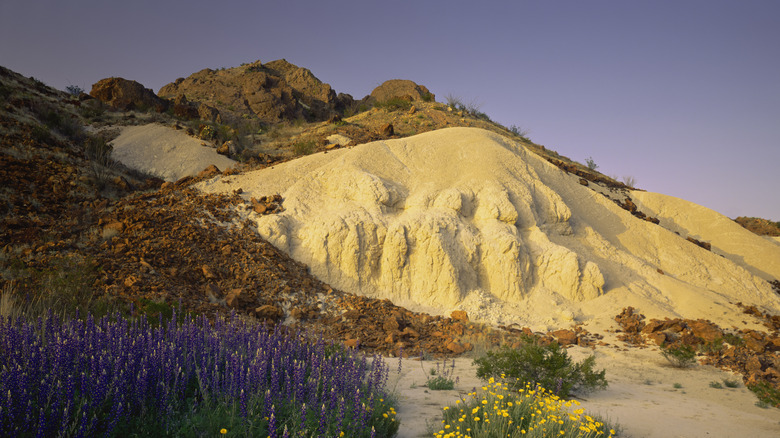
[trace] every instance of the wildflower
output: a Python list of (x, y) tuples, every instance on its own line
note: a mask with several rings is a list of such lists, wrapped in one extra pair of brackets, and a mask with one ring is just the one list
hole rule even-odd
[(220, 434), (227, 434), (227, 429), (223, 428), (221, 429), (220, 430)]

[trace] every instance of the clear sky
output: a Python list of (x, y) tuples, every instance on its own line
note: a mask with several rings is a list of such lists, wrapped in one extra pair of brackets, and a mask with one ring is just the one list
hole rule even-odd
[(334, 89), (361, 98), (386, 79), (406, 78), (427, 86), (441, 102), (449, 94), (480, 105), (480, 110), (504, 126), (517, 125), (529, 131), (532, 140), (580, 162), (591, 156), (605, 175), (634, 177), (639, 188), (679, 197), (714, 209), (730, 217), (755, 216), (780, 221), (780, 0), (683, 0), (393, 1), (312, 1), (92, 0), (0, 0), (0, 65), (60, 89), (76, 84), (87, 90), (102, 77), (117, 76), (135, 80), (156, 91), (165, 84), (205, 68), (231, 67), (256, 60), (267, 61), (283, 58), (314, 73)]

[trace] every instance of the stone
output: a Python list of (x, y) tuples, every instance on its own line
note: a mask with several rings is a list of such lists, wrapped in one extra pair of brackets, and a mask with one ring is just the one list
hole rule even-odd
[(570, 345), (576, 345), (578, 340), (577, 334), (571, 330), (564, 329), (558, 330), (551, 333), (554, 338), (555, 338), (559, 345), (563, 346)]
[(650, 334), (646, 337), (659, 346), (663, 345), (667, 342), (668, 338), (666, 334), (662, 332), (655, 332)]
[(394, 128), (392, 124), (391, 123), (387, 123), (383, 125), (382, 125), (379, 132), (382, 136), (388, 137), (394, 135)]
[(230, 156), (230, 152), (231, 146), (233, 143), (233, 141), (226, 141), (228, 142), (224, 142), (221, 146), (217, 148), (216, 152), (221, 155)]
[(202, 120), (212, 122), (221, 123), (221, 117), (219, 111), (215, 108), (204, 103), (202, 103), (197, 107), (198, 117)]
[(723, 337), (723, 331), (716, 325), (710, 321), (702, 320), (697, 320), (695, 321), (688, 321), (687, 325), (692, 331), (694, 335), (702, 339), (706, 342), (711, 342)]
[(467, 351), (464, 345), (459, 343), (455, 341), (452, 341), (446, 345), (446, 349), (456, 355), (462, 354)]
[(201, 268), (203, 275), (206, 279), (215, 279), (218, 277), (217, 276), (214, 272), (211, 267), (207, 265), (203, 265)]
[(257, 307), (254, 311), (255, 315), (258, 319), (275, 320), (279, 320), (284, 317), (284, 313), (282, 309), (276, 306), (272, 305), (262, 305), (264, 306)]
[(169, 105), (168, 101), (159, 97), (150, 89), (148, 89), (138, 82), (117, 77), (111, 77), (99, 81), (93, 85), (89, 95), (112, 107), (124, 111), (153, 109), (158, 112), (162, 112), (166, 110)]
[(456, 310), (451, 313), (451, 318), (456, 321), (468, 322), (469, 318), (467, 312), (462, 310)]
[(220, 169), (216, 166), (212, 164), (205, 168), (205, 169), (198, 173), (198, 178), (208, 178), (212, 177), (221, 173)]
[(420, 100), (424, 100), (435, 101), (435, 97), (425, 86), (419, 85), (410, 80), (394, 79), (384, 82), (373, 90), (369, 96), (379, 102), (383, 102), (395, 98), (406, 98), (413, 101)]
[(225, 298), (226, 304), (230, 307), (237, 307), (240, 298), (243, 291), (243, 288), (234, 288), (229, 291)]

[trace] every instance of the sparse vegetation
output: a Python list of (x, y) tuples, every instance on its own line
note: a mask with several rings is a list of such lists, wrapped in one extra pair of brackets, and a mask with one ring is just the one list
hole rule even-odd
[(626, 186), (634, 188), (636, 185), (636, 179), (632, 176), (624, 176), (622, 179), (622, 181)]
[(522, 140), (527, 142), (531, 141), (529, 137), (528, 138), (529, 132), (529, 131), (520, 127), (516, 125), (511, 125), (509, 129), (509, 131), (518, 136)]
[(540, 385), (551, 390), (556, 395), (566, 398), (574, 391), (588, 391), (606, 388), (608, 384), (606, 379), (604, 370), (594, 371), (595, 359), (592, 355), (580, 363), (574, 363), (565, 350), (557, 342), (552, 342), (547, 345), (542, 345), (536, 337), (525, 337), (521, 346), (515, 350), (504, 345), (499, 351), (491, 352), (473, 361), (477, 367), (477, 376), (483, 379), (503, 377), (509, 379), (513, 386), (522, 387), (528, 383)]
[(715, 381), (711, 381), (709, 385), (711, 388), (718, 389), (723, 389), (723, 385), (719, 382)]
[(316, 146), (315, 141), (311, 140), (309, 141), (304, 141), (293, 144), (293, 150), (296, 156), (310, 155), (316, 150)]
[[(436, 361), (436, 368), (430, 368), (429, 372), (430, 376), (426, 376), (426, 386), (431, 390), (452, 390), (459, 379), (454, 376), (455, 363), (454, 359), (449, 367), (446, 361), (442, 363)], [(423, 362), (421, 358), (421, 367)]]
[(395, 97), (397, 98), (392, 98), (385, 101), (375, 103), (375, 107), (387, 110), (388, 111), (409, 110), (413, 104), (408, 100), (404, 99)]
[(759, 400), (756, 404), (761, 407), (766, 407), (771, 406), (780, 408), (780, 391), (767, 382), (763, 381), (753, 385), (748, 385), (748, 389), (755, 393)]
[(661, 355), (675, 367), (680, 368), (687, 368), (696, 364), (696, 353), (693, 347), (688, 345), (677, 344), (661, 347)]
[(597, 170), (599, 166), (596, 163), (591, 156), (586, 159), (586, 165), (588, 168), (589, 169), (593, 171)]

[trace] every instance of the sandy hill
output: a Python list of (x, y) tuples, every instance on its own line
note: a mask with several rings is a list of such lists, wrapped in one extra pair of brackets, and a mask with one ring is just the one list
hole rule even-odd
[[(505, 137), (475, 128), (449, 128), (402, 139), (375, 142), (303, 158), (267, 169), (206, 181), (197, 186), (207, 192), (230, 192), (241, 189), (245, 196), (282, 195), (285, 212), (270, 216), (247, 215), (256, 221), (259, 234), (276, 246), (307, 265), (318, 278), (343, 290), (391, 300), (411, 308), (444, 314), (460, 308), (479, 319), (496, 324), (515, 323), (545, 330), (578, 321), (611, 320), (624, 306), (637, 305), (648, 315), (711, 319), (730, 326), (743, 318), (732, 303), (754, 304), (765, 310), (780, 310), (780, 299), (767, 281), (780, 277), (780, 247), (754, 235), (718, 213), (685, 201), (651, 193), (614, 190), (593, 183), (583, 187), (578, 177), (559, 169)], [(660, 226), (636, 217), (616, 204), (633, 198), (640, 210), (660, 219)], [(688, 236), (711, 243), (711, 251), (687, 241)]]

